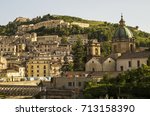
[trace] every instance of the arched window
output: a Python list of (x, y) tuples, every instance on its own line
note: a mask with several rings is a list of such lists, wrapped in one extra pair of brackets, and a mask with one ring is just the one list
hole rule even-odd
[(133, 52), (134, 50), (133, 44), (131, 44), (130, 47), (130, 51)]
[(95, 72), (95, 68), (92, 68), (92, 71)]
[(98, 55), (98, 50), (99, 49), (95, 48), (95, 55)]
[(113, 47), (113, 51), (116, 52), (117, 52), (117, 45), (114, 45)]

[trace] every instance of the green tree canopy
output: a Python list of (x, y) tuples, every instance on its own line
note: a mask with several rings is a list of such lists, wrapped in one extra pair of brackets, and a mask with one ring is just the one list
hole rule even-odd
[(84, 71), (85, 61), (85, 53), (86, 55), (85, 51), (85, 47), (84, 47), (82, 42), (81, 39), (78, 39), (76, 43), (75, 44), (74, 46), (73, 44), (73, 54), (74, 66), (74, 70), (77, 71)]

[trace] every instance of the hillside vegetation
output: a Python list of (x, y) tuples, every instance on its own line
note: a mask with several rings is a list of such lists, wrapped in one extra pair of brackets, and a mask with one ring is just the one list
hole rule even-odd
[[(100, 41), (108, 41), (112, 39), (114, 31), (118, 26), (118, 24), (114, 24), (106, 22), (98, 21), (87, 20), (80, 18), (76, 17), (66, 16), (52, 15), (48, 14), (41, 17), (42, 16), (39, 16), (30, 20), (25, 21), (27, 22), (22, 22), (16, 21), (10, 22), (6, 25), (2, 26), (0, 26), (0, 35), (4, 35), (8, 36), (15, 35), (17, 31), (18, 26), (23, 25), (35, 24), (41, 22), (51, 20), (63, 20), (70, 23), (73, 22), (78, 22), (91, 24), (89, 28), (82, 28), (78, 26), (75, 25), (70, 27), (70, 28), (65, 27), (49, 28), (42, 27), (36, 30), (33, 30), (27, 33), (30, 33), (35, 32), (39, 35), (53, 35), (66, 36), (74, 34), (88, 34), (89, 39), (97, 39)], [(129, 27), (132, 31), (133, 32), (136, 39), (136, 42), (137, 46), (149, 47), (150, 45), (150, 34), (140, 30), (135, 30), (137, 29), (133, 27)]]

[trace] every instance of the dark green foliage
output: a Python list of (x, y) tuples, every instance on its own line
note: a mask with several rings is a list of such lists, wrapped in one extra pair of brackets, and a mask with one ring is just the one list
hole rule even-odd
[(62, 37), (61, 42), (61, 44), (68, 44), (68, 41), (66, 37)]
[(85, 62), (85, 58), (86, 54), (85, 47), (83, 45), (81, 40), (79, 38), (78, 40), (74, 46), (73, 47), (73, 54), (74, 68), (75, 71), (84, 71)]
[(150, 55), (148, 58), (148, 63), (147, 61), (148, 64), (146, 65), (150, 66)]
[(5, 35), (10, 36), (11, 35), (15, 35), (15, 34), (17, 31), (17, 24), (13, 22), (9, 22), (6, 26), (0, 26), (0, 35)]
[(108, 56), (111, 52), (111, 43), (109, 42), (105, 42), (101, 43), (101, 52), (103, 56)]
[[(105, 95), (109, 95), (107, 96), (115, 98), (121, 97), (126, 98), (150, 98), (150, 67), (145, 65), (141, 66), (143, 67), (137, 69), (125, 72), (120, 74), (115, 78), (110, 78), (106, 77), (98, 84), (90, 84), (91, 86), (87, 85), (84, 91), (85, 96), (86, 95), (88, 94), (94, 98), (97, 98), (97, 96), (104, 98), (104, 91), (106, 92)], [(98, 92), (97, 94), (92, 92), (94, 91)], [(86, 96), (85, 97), (86, 99)]]
[(73, 63), (64, 63), (64, 65), (63, 65), (61, 70), (64, 72), (69, 71), (73, 71)]
[(40, 36), (49, 35), (54, 35), (65, 36), (77, 34), (86, 34), (87, 33), (86, 30), (85, 30), (82, 28), (78, 26), (75, 25), (69, 28), (67, 27), (61, 27), (59, 26), (55, 28), (48, 28), (42, 27), (38, 29), (30, 31), (29, 33), (31, 33), (36, 32), (38, 36), (39, 34)]

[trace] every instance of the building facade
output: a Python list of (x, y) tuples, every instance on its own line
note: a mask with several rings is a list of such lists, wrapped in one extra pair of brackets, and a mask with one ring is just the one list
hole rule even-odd
[(27, 70), (27, 77), (39, 77), (37, 78), (41, 77), (45, 77), (50, 76), (50, 60), (46, 59), (33, 59), (29, 60), (29, 62), (27, 64), (27, 68), (26, 66)]
[(146, 52), (142, 52), (128, 53), (124, 54), (118, 58), (116, 62), (117, 66), (117, 71), (125, 71), (133, 69), (136, 69), (142, 66), (143, 65), (148, 65), (148, 57), (150, 56), (150, 52), (146, 51), (148, 52), (144, 51)]

